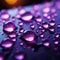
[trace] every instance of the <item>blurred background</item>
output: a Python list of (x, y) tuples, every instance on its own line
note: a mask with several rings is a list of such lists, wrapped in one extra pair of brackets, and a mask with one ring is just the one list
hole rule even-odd
[(26, 6), (36, 4), (40, 4), (45, 2), (49, 2), (53, 0), (0, 0), (0, 10), (4, 9), (8, 9), (14, 7), (22, 6)]

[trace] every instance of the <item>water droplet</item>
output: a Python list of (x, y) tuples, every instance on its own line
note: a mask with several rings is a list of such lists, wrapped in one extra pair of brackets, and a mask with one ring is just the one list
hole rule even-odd
[(46, 47), (49, 47), (50, 45), (50, 43), (49, 42), (45, 42), (42, 44)]
[(19, 22), (18, 24), (19, 26), (23, 26), (23, 22)]
[(48, 7), (47, 7), (43, 9), (43, 12), (46, 13), (50, 12), (50, 8)]
[(10, 33), (14, 31), (15, 31), (16, 27), (14, 23), (10, 22), (8, 23), (3, 25), (3, 31), (6, 33)]
[(35, 28), (34, 24), (30, 24), (31, 29), (33, 30)]
[(42, 18), (39, 16), (35, 18), (37, 22), (40, 22), (38, 23), (42, 22)]
[(20, 14), (17, 14), (15, 17), (19, 19), (21, 17)]
[(53, 20), (50, 21), (50, 26), (54, 26), (55, 25), (55, 21)]
[(11, 48), (13, 46), (13, 42), (10, 40), (8, 39), (4, 41), (1, 43), (1, 46), (4, 48)]
[(38, 11), (39, 9), (39, 5), (34, 5), (33, 7), (34, 11)]
[(16, 19), (13, 15), (12, 20), (13, 21), (17, 20)]
[(18, 12), (19, 15), (21, 15), (25, 13), (26, 11), (24, 9), (20, 8)]
[(0, 17), (1, 17), (2, 20), (7, 21), (9, 20), (10, 14), (9, 16), (8, 12), (2, 12)]
[(56, 30), (52, 27), (49, 27), (49, 31), (50, 33), (54, 33), (55, 31)]
[(22, 33), (24, 32), (24, 29), (22, 28), (20, 28), (19, 32)]
[(33, 17), (33, 15), (29, 12), (24, 13), (22, 16), (21, 14), (21, 19), (25, 22), (31, 22)]
[(51, 8), (51, 12), (54, 13), (56, 12), (56, 9), (55, 8)]
[(4, 57), (1, 53), (0, 56), (0, 60), (4, 60)]
[(43, 34), (45, 31), (45, 29), (43, 28), (41, 30)]
[(52, 18), (49, 16), (45, 17), (50, 20)]
[(24, 60), (25, 56), (25, 54), (23, 53), (16, 53), (15, 55), (15, 59), (18, 60)]
[(60, 36), (59, 34), (55, 34), (55, 38), (59, 38)]
[(60, 43), (57, 41), (54, 42), (55, 46), (56, 45)]
[(48, 14), (46, 13), (43, 14), (44, 17), (48, 17)]
[(22, 42), (20, 42), (20, 45), (23, 46), (25, 44)]
[(41, 29), (42, 29), (42, 26), (39, 25), (38, 28)]
[(27, 44), (31, 45), (35, 45), (36, 43), (36, 39), (37, 37), (35, 33), (31, 31), (28, 31), (24, 33), (22, 37), (21, 35), (21, 39), (27, 42)]
[(8, 35), (10, 38), (16, 37), (16, 32), (13, 32)]
[(40, 34), (40, 38), (44, 38), (44, 34)]
[(44, 22), (43, 24), (43, 28), (47, 29), (49, 26), (47, 22)]
[(60, 28), (60, 24), (58, 24), (57, 27)]
[(39, 29), (36, 29), (37, 34), (39, 31)]

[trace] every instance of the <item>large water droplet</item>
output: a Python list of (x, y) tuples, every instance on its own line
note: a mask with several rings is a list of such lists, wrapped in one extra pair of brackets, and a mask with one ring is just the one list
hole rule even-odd
[(27, 12), (21, 15), (21, 19), (25, 22), (31, 22), (33, 17), (33, 15), (29, 12)]
[(8, 40), (3, 41), (1, 44), (2, 47), (6, 49), (7, 48), (11, 48), (13, 46), (13, 42), (11, 40), (7, 39)]
[(3, 25), (3, 31), (7, 33), (11, 33), (11, 32), (15, 31), (16, 27), (14, 23), (10, 22), (8, 23)]
[(22, 37), (21, 35), (21, 39), (25, 41), (30, 45), (35, 45), (36, 43), (36, 39), (37, 37), (35, 33), (31, 31), (28, 31), (24, 33)]

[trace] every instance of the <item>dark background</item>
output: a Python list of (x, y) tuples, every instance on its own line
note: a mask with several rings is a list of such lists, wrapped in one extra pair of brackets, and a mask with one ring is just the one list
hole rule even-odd
[[(40, 2), (40, 4), (45, 2), (49, 2), (53, 0), (20, 0), (23, 2), (19, 2), (19, 3), (15, 5), (15, 7), (20, 6), (26, 6), (34, 4), (39, 4)], [(14, 6), (10, 6), (6, 4), (4, 0), (0, 0), (0, 10), (4, 9), (8, 9), (13, 7)]]

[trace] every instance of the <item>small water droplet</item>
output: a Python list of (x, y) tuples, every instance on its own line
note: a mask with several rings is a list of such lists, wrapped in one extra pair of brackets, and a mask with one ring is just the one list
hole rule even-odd
[(50, 33), (54, 33), (55, 31), (56, 30), (52, 27), (49, 27), (49, 31)]
[(31, 29), (33, 30), (35, 28), (34, 24), (30, 24)]
[(0, 56), (0, 60), (4, 60), (4, 57), (1, 53)]
[(10, 16), (7, 11), (3, 11), (5, 12), (2, 12), (0, 18), (1, 16), (1, 19), (5, 21), (9, 21)]
[(46, 47), (49, 47), (50, 45), (50, 43), (49, 42), (45, 42), (42, 44)]
[(16, 53), (14, 56), (16, 60), (24, 60), (25, 56), (25, 54), (23, 53)]
[(23, 26), (25, 24), (23, 22), (19, 22), (18, 24), (19, 26)]
[(22, 33), (24, 33), (24, 29), (22, 28), (20, 28), (19, 32)]
[(47, 29), (49, 26), (47, 22), (44, 22), (43, 24), (43, 28)]
[(38, 23), (42, 22), (42, 18), (39, 16), (35, 18)]
[(49, 24), (51, 25), (49, 26), (54, 26), (55, 25), (55, 21), (53, 20), (51, 20)]

